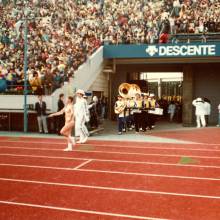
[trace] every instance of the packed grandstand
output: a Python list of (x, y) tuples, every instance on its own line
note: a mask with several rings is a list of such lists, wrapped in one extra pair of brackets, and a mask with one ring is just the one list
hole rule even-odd
[(28, 77), (30, 92), (34, 94), (40, 90), (47, 94), (50, 94), (72, 75), (87, 59), (97, 48), (104, 44), (140, 44), (145, 43), (149, 44), (162, 43), (174, 43), (178, 42), (178, 36), (182, 34), (189, 40), (190, 35), (198, 36), (197, 40), (204, 42), (209, 38), (206, 36), (220, 32), (220, 4), (219, 0), (109, 0), (49, 0), (45, 1), (35, 0), (26, 1), (12, 0), (0, 0), (0, 88), (1, 92), (23, 92), (24, 73), (23, 69), (24, 57), (24, 37), (23, 33), (25, 20), (24, 9), (28, 7), (27, 21), (28, 19)]

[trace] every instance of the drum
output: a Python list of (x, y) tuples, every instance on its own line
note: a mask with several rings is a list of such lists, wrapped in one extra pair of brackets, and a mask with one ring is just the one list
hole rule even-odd
[(161, 108), (156, 108), (153, 110), (149, 110), (148, 113), (150, 114), (159, 115), (163, 115), (163, 109)]

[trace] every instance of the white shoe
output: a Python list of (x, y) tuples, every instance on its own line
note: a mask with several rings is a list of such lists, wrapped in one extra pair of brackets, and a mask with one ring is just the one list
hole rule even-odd
[(78, 141), (75, 143), (79, 144), (82, 144), (82, 141)]
[(85, 137), (81, 142), (83, 144), (87, 142), (88, 138), (89, 137)]
[(71, 137), (72, 145), (75, 145), (76, 144), (75, 139), (74, 137)]

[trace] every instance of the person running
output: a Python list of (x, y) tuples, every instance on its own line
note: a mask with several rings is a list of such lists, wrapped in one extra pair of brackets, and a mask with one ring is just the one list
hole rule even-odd
[(74, 118), (73, 101), (73, 97), (69, 96), (67, 100), (66, 106), (61, 110), (55, 113), (49, 115), (48, 117), (52, 117), (61, 115), (65, 113), (65, 124), (63, 128), (61, 129), (60, 133), (67, 138), (67, 141), (68, 145), (66, 149), (63, 150), (66, 151), (72, 151), (72, 147), (75, 145), (75, 141), (73, 137), (71, 137), (72, 130), (74, 126), (75, 119)]

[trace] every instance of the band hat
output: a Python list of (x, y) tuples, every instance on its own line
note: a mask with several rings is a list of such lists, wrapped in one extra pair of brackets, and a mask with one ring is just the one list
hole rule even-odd
[(156, 96), (152, 93), (148, 96), (150, 97), (154, 97)]
[(85, 96), (85, 92), (81, 89), (78, 89), (76, 93), (77, 94), (83, 94), (81, 95)]
[(200, 97), (195, 100), (198, 102), (202, 102), (203, 101), (202, 98), (200, 98)]

